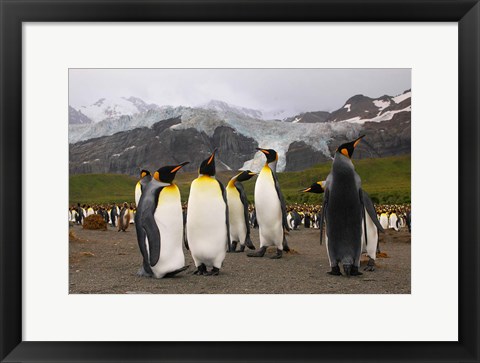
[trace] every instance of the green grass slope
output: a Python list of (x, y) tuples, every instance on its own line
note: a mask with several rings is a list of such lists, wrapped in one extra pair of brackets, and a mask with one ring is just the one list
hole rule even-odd
[(69, 194), (70, 204), (76, 203), (87, 204), (120, 203), (127, 201), (134, 201), (134, 190), (137, 180), (135, 177), (118, 174), (80, 174), (71, 176), (70, 177)]
[[(375, 203), (410, 203), (411, 177), (411, 157), (408, 155), (383, 158), (354, 160), (356, 170), (362, 179), (363, 189), (369, 193)], [(116, 174), (84, 174), (70, 176), (70, 203), (85, 203), (95, 204), (130, 201), (134, 201), (134, 189), (138, 178)], [(300, 172), (294, 172), (278, 173), (280, 184), (287, 203), (308, 203), (317, 204), (322, 200), (322, 196), (299, 192), (300, 189), (308, 187), (315, 181), (325, 180), (331, 168), (331, 162), (326, 162)], [(178, 172), (176, 182), (182, 192), (182, 200), (187, 200), (191, 181), (197, 177), (197, 173), (190, 173)], [(253, 202), (253, 195), (255, 178), (244, 183), (248, 198)], [(225, 184), (235, 172), (220, 172), (216, 177)]]

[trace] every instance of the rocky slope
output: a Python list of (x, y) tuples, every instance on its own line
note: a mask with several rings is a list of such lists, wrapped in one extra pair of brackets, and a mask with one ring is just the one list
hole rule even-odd
[(240, 169), (245, 161), (253, 158), (257, 145), (254, 140), (238, 134), (230, 127), (218, 127), (211, 137), (205, 133), (192, 128), (184, 130), (176, 130), (169, 128), (181, 122), (180, 118), (173, 118), (156, 123), (150, 128), (144, 127), (111, 135), (80, 142), (70, 145), (70, 159), (69, 168), (70, 174), (89, 173), (117, 173), (137, 175), (141, 169), (155, 170), (161, 166), (177, 164), (184, 161), (190, 161), (190, 164), (183, 168), (187, 171), (196, 171), (199, 165), (211, 152), (215, 147), (219, 148), (216, 165), (218, 170)]
[[(141, 168), (155, 169), (162, 165), (187, 161), (192, 162), (185, 170), (197, 170), (199, 164), (215, 147), (219, 148), (217, 167), (221, 170), (247, 168), (258, 172), (264, 162), (263, 154), (256, 152), (255, 147), (274, 148), (279, 154), (278, 171), (297, 171), (330, 159), (337, 146), (362, 134), (367, 134), (355, 153), (355, 158), (378, 157), (410, 153), (411, 122), (411, 91), (395, 97), (385, 96), (375, 99), (359, 95), (351, 97), (343, 107), (333, 112), (307, 112), (285, 121), (259, 119), (254, 110), (233, 106), (214, 100), (204, 108), (176, 107), (155, 107), (131, 98), (126, 100), (131, 104), (137, 103), (136, 109), (146, 107), (137, 113), (90, 123), (79, 122), (69, 125), (70, 155), (70, 170), (71, 174), (84, 173), (122, 173), (137, 175)], [(109, 103), (103, 100), (102, 105)]]

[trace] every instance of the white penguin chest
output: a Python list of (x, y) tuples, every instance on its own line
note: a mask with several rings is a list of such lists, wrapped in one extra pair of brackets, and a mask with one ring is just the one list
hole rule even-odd
[(281, 217), (281, 206), (279, 198), (276, 190), (272, 172), (269, 167), (265, 166), (260, 173), (255, 185), (255, 206), (257, 213), (257, 218), (267, 217), (271, 217), (271, 219), (277, 219), (280, 214)]
[(213, 229), (217, 229), (222, 226), (226, 225), (226, 207), (220, 186), (217, 181), (213, 178), (205, 176), (201, 176), (192, 182), (188, 203), (187, 216), (187, 227), (190, 231), (191, 227), (199, 233), (211, 233)]
[(227, 188), (227, 198), (229, 210), (230, 220), (231, 224), (237, 223), (241, 223), (244, 219), (244, 206), (240, 198), (240, 195), (237, 189), (234, 187), (232, 188)]
[(161, 193), (160, 193), (156, 209), (154, 215), (156, 223), (159, 228), (162, 240), (162, 243), (172, 238), (176, 241), (177, 239), (182, 237), (183, 233), (183, 218), (180, 194), (177, 185), (172, 185), (162, 189)]

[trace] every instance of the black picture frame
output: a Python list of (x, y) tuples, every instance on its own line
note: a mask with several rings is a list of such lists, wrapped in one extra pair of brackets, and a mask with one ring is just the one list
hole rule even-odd
[[(479, 362), (479, 290), (479, 170), (480, 142), (479, 131), (480, 3), (472, 0), (425, 0), (417, 1), (339, 0), (335, 1), (305, 0), (296, 1), (202, 0), (126, 0), (120, 1), (58, 0), (0, 0), (1, 22), (0, 117), (1, 157), (0, 212), (1, 257), (0, 266), (0, 358), (2, 362), (92, 361), (208, 361), (212, 362), (255, 361), (408, 361)], [(458, 22), (459, 39), (459, 220), (459, 342), (40, 342), (22, 341), (22, 226), (22, 150), (22, 22), (74, 22), (193, 21), (217, 21), (240, 22), (248, 21), (373, 22)], [(438, 262), (424, 260), (434, 268), (438, 268)], [(445, 140), (431, 140), (432, 143), (441, 143)], [(448, 266), (442, 266), (448, 274)]]

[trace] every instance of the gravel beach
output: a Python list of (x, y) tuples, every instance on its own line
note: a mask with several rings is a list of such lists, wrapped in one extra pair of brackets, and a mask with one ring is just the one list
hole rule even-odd
[[(189, 252), (185, 250), (186, 264), (190, 265), (189, 269), (172, 278), (158, 279), (140, 277), (135, 275), (141, 264), (141, 256), (138, 248), (135, 229), (132, 224), (126, 232), (118, 232), (110, 226), (107, 231), (84, 230), (81, 226), (70, 226), (69, 251), (69, 290), (71, 294), (259, 294), (409, 294), (411, 290), (411, 235), (405, 227), (399, 231), (389, 230), (384, 234), (380, 234), (380, 249), (387, 256), (377, 258), (377, 269), (373, 272), (363, 272), (368, 257), (363, 257), (361, 269), (363, 275), (355, 277), (331, 276), (326, 273), (330, 270), (325, 245), (319, 245), (319, 230), (301, 228), (290, 232), (287, 238), (292, 252), (284, 254), (283, 259), (275, 260), (267, 258), (274, 254), (274, 249), (268, 250), (265, 258), (248, 258), (245, 253), (228, 253), (219, 276), (199, 276), (193, 275), (195, 267)], [(252, 229), (252, 240), (258, 248), (258, 229)]]

